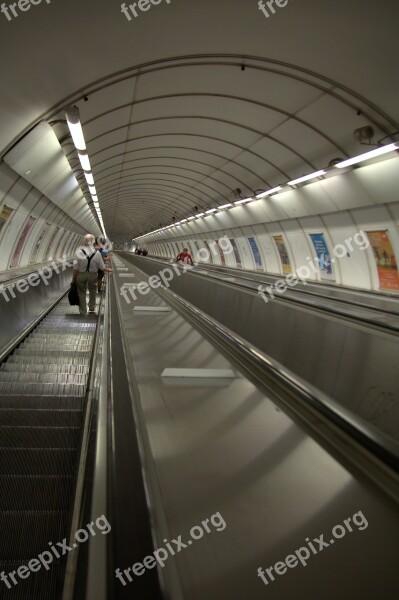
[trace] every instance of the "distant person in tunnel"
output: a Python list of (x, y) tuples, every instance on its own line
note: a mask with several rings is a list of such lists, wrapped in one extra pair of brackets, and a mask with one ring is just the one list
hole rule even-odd
[(95, 237), (88, 233), (83, 240), (83, 245), (77, 250), (73, 270), (73, 279), (77, 284), (79, 299), (79, 310), (81, 315), (87, 315), (87, 301), (86, 296), (87, 288), (89, 291), (89, 313), (95, 313), (97, 283), (99, 270), (112, 273), (112, 269), (106, 267), (100, 252), (94, 247), (95, 241)]
[(181, 262), (185, 264), (189, 264), (193, 267), (193, 260), (191, 255), (187, 248), (183, 248), (183, 251), (179, 252), (179, 253), (176, 258), (177, 263)]

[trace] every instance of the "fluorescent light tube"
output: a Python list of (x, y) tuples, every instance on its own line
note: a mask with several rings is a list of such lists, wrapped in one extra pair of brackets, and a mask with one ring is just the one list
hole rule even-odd
[(335, 165), (338, 168), (344, 168), (370, 159), (393, 151), (398, 149), (396, 142), (391, 144), (387, 145), (365, 153), (341, 162)]
[(91, 172), (87, 173), (85, 172), (84, 174), (88, 185), (94, 185), (94, 181), (93, 174)]
[(196, 216), (196, 218), (204, 216), (205, 213), (198, 213)]
[(84, 171), (91, 171), (91, 167), (88, 155), (79, 152), (78, 154), (81, 165)]
[(262, 193), (257, 195), (256, 198), (259, 199), (268, 196), (277, 192), (281, 190), (282, 188), (282, 186), (278, 186)]
[(236, 201), (235, 200), (234, 205), (238, 205), (250, 202), (254, 199), (252, 197), (250, 198), (242, 199), (238, 201)]
[(197, 217), (194, 216), (189, 217), (187, 220), (189, 220), (189, 221), (194, 219)]
[(81, 126), (80, 117), (79, 111), (77, 107), (73, 106), (66, 109), (66, 118), (69, 129), (75, 146), (78, 151), (86, 151), (86, 146), (83, 131)]
[(87, 186), (89, 187), (89, 191), (92, 196), (97, 194), (95, 186)]
[(232, 203), (228, 203), (223, 205), (218, 207), (218, 210), (220, 210), (231, 207), (232, 205), (233, 207)]
[(325, 174), (327, 172), (324, 170), (320, 170), (315, 172), (296, 179), (289, 182), (288, 181), (288, 185), (292, 186), (301, 183), (321, 176)]
[(205, 214), (209, 214), (217, 211), (217, 209), (216, 208), (212, 208), (210, 209), (205, 211)]

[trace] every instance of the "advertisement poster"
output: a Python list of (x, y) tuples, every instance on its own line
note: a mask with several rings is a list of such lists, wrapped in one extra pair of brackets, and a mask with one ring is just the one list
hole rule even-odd
[(48, 244), (45, 254), (43, 258), (44, 261), (51, 260), (50, 254), (49, 254), (54, 241), (56, 236), (58, 233), (60, 229), (58, 226), (53, 233)]
[(226, 261), (224, 251), (220, 246), (218, 242), (217, 244), (214, 245), (214, 248), (218, 251), (221, 263), (222, 266), (226, 266)]
[(317, 233), (313, 234), (309, 234), (313, 244), (316, 254), (318, 264), (321, 276), (322, 280), (323, 279), (335, 280), (335, 277), (331, 258), (324, 235), (323, 233)]
[(238, 268), (242, 268), (241, 256), (240, 256), (239, 252), (235, 239), (231, 238), (230, 237), (230, 242), (232, 246), (236, 262)]
[(273, 236), (274, 241), (276, 245), (280, 258), (282, 265), (283, 270), (283, 274), (288, 274), (292, 272), (292, 270), (287, 250), (282, 235)]
[(50, 225), (49, 223), (45, 223), (45, 224), (42, 229), (37, 240), (31, 255), (30, 264), (36, 263), (39, 250), (43, 240), (46, 235)]
[(256, 241), (254, 237), (248, 237), (248, 241), (250, 245), (254, 257), (256, 268), (256, 270), (260, 270), (263, 271), (263, 268), (261, 256)]
[(3, 228), (6, 222), (11, 215), (14, 211), (15, 210), (11, 208), (4, 205), (0, 213), (0, 233)]
[(396, 257), (390, 241), (388, 233), (385, 231), (370, 231), (366, 233), (373, 251), (378, 273), (380, 288), (388, 290), (399, 290), (399, 275)]
[(60, 249), (59, 253), (57, 253), (59, 257), (64, 257), (65, 253), (66, 246), (69, 239), (70, 239), (70, 235), (68, 231), (66, 231), (64, 235), (65, 236), (62, 236), (60, 241), (59, 244), (59, 249)]
[(214, 263), (213, 254), (210, 246), (209, 241), (205, 240), (203, 242), (205, 245), (209, 253), (210, 258), (209, 261), (212, 265)]
[(30, 216), (24, 227), (19, 239), (16, 247), (13, 254), (9, 267), (10, 269), (15, 268), (19, 265), (20, 258), (27, 239), (36, 221), (36, 218)]

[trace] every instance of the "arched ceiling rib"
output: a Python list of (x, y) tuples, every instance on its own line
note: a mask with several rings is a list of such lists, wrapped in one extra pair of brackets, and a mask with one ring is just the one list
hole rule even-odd
[[(243, 196), (274, 186), (310, 171), (325, 167), (333, 159), (357, 153), (362, 149), (353, 137), (353, 130), (365, 125), (373, 125), (376, 140), (386, 137), (399, 128), (394, 117), (358, 91), (327, 76), (289, 61), (233, 54), (188, 54), (184, 56), (150, 61), (103, 77), (69, 95), (41, 116), (50, 121), (63, 119), (65, 106), (75, 102), (79, 106), (84, 131), (106, 229), (110, 236), (134, 236), (172, 222), (175, 215), (178, 219), (192, 215), (195, 206), (201, 209), (234, 200), (234, 190), (239, 187)], [(70, 162), (79, 170), (73, 146), (64, 141)]]
[(181, 58), (169, 64), (165, 62), (105, 80), (89, 96), (89, 102), (79, 104), (90, 157), (107, 230), (110, 235), (135, 235), (172, 222), (173, 217), (182, 218), (194, 214), (194, 206), (201, 210), (233, 200), (235, 188), (240, 188), (243, 196), (326, 166), (331, 159), (350, 155), (354, 150), (353, 129), (372, 122), (378, 137), (384, 137), (394, 121), (370, 102), (333, 81), (290, 65), (245, 59), (245, 71), (236, 63), (217, 59), (204, 61)]

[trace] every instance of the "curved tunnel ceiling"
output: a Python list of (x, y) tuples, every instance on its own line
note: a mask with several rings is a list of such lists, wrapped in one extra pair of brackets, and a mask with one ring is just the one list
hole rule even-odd
[[(153, 7), (153, 14), (140, 15), (142, 22), (132, 23), (139, 38), (122, 44), (123, 37), (131, 24), (120, 19), (108, 37), (121, 36), (118, 47), (105, 56), (102, 73), (100, 43), (76, 45), (68, 39), (66, 31), (59, 31), (59, 43), (68, 45), (68, 56), (47, 74), (57, 90), (35, 90), (42, 106), (52, 98), (53, 105), (29, 120), (34, 107), (28, 103), (33, 73), (25, 66), (18, 75), (27, 79), (25, 97), (20, 98), (8, 128), (29, 117), (22, 131), (14, 131), (12, 140), (2, 137), (5, 151), (26, 131), (43, 118), (55, 127), (64, 117), (64, 107), (74, 102), (79, 108), (105, 226), (109, 237), (135, 236), (212, 207), (232, 200), (238, 187), (243, 198), (325, 166), (332, 160), (361, 152), (362, 148), (354, 138), (353, 130), (370, 124), (375, 132), (373, 140), (391, 141), (399, 128), (397, 121), (397, 83), (393, 87), (395, 58), (376, 50), (366, 33), (374, 12), (374, 29), (377, 23), (386, 27), (383, 44), (387, 50), (394, 43), (389, 38), (393, 14), (379, 12), (377, 19), (375, 3), (353, 0), (346, 3), (346, 12), (326, 1), (316, 3), (304, 0), (288, 6), (273, 16), (273, 25), (258, 12), (256, 0), (219, 1), (217, 10), (208, 2), (202, 2), (200, 13), (197, 2), (176, 0), (171, 6)], [(140, 37), (149, 25), (158, 28), (161, 14), (170, 27), (158, 44), (140, 47)], [(114, 16), (119, 5), (111, 2), (92, 19), (99, 31), (105, 28), (108, 12)], [(110, 71), (108, 66), (120, 67), (123, 49), (136, 49), (137, 58), (149, 59)], [(219, 19), (209, 20), (205, 30), (203, 16), (219, 14), (223, 7), (231, 12), (229, 26), (218, 30)], [(80, 169), (72, 142), (64, 139), (62, 145), (73, 167)], [(335, 34), (330, 30), (323, 44), (319, 46), (320, 34), (331, 27), (331, 19), (339, 26)], [(6, 95), (0, 102), (2, 116), (11, 109)], [(194, 30), (202, 25), (204, 38), (199, 45)], [(231, 51), (204, 53), (215, 45)], [(179, 54), (174, 57), (169, 53), (180, 39)], [(351, 32), (350, 38), (338, 35), (340, 27)], [(42, 7), (44, 18), (51, 20), (50, 8)], [(188, 5), (196, 8), (195, 16), (186, 9)], [(64, 9), (60, 3), (53, 12), (61, 13)], [(241, 27), (241, 35), (234, 37), (237, 27)], [(203, 52), (191, 54), (200, 45)], [(244, 15), (248, 24), (239, 24)], [(264, 40), (266, 30), (271, 37)], [(257, 48), (258, 55), (249, 54)]]

